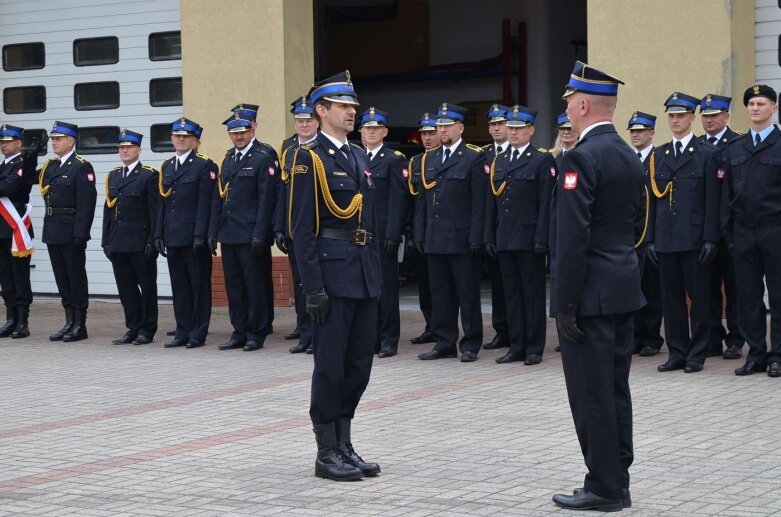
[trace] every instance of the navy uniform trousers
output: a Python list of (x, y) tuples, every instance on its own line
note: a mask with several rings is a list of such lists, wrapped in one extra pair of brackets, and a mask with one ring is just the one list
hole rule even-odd
[(2, 289), (2, 298), (7, 308), (13, 308), (19, 306), (29, 306), (33, 299), (30, 280), (30, 268), (31, 256), (23, 257), (13, 257), (11, 253), (12, 239), (9, 238), (0, 239), (0, 289)]
[(191, 246), (167, 247), (167, 258), (173, 297), (174, 314), (176, 322), (175, 338), (186, 340), (191, 339), (204, 342), (208, 333), (212, 305), (211, 286), (212, 255), (208, 252), (195, 253)]
[(504, 282), (513, 288), (505, 291), (507, 305), (513, 317), (509, 322), (509, 335), (510, 351), (525, 356), (529, 354), (542, 355), (545, 347), (546, 325), (545, 296), (545, 256), (528, 251), (499, 251), (498, 257)]
[(311, 344), (312, 340), (312, 323), (310, 318), (306, 311), (305, 295), (303, 290), (303, 286), (297, 264), (295, 255), (295, 251), (292, 238), (287, 240), (289, 261), (291, 266), (294, 288), (294, 300), (296, 315), (296, 324), (299, 334), (299, 343), (307, 344)]
[(226, 293), (230, 301), (229, 306), (229, 315), (231, 324), (234, 329), (231, 339), (244, 343), (248, 340), (257, 341), (261, 343), (265, 340), (269, 324), (267, 291), (270, 278), (266, 276), (265, 263), (265, 257), (252, 255), (251, 244), (233, 244), (221, 243), (224, 274), (226, 281)]
[(157, 288), (157, 263), (155, 259), (147, 260), (142, 252), (112, 252), (110, 259), (120, 298), (124, 311), (126, 328), (134, 331), (139, 334), (152, 338), (157, 331), (158, 313)]
[(464, 334), (458, 346), (461, 352), (468, 351), (477, 353), (482, 345), (482, 320), (480, 294), (481, 260), (480, 255), (462, 254), (442, 254), (428, 253), (429, 280), (432, 297), (432, 328), (436, 334), (437, 342), (434, 348), (441, 352), (455, 352), (456, 344), (459, 335), (458, 322), (459, 307), (461, 314), (461, 324)]

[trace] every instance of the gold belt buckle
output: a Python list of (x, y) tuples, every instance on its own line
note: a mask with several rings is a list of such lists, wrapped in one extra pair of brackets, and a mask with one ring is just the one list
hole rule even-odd
[(369, 238), (369, 233), (366, 229), (358, 228), (353, 231), (353, 243), (357, 246), (366, 246), (368, 242)]

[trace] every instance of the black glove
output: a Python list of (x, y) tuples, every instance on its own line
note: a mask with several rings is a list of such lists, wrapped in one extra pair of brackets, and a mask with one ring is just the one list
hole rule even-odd
[(207, 246), (210, 253), (214, 256), (216, 256), (217, 252), (216, 253), (217, 247), (217, 239), (212, 237), (207, 239)]
[(654, 243), (647, 243), (646, 246), (646, 252), (647, 256), (651, 261), (653, 264), (658, 266), (659, 261), (655, 250), (655, 246)]
[(152, 261), (156, 259), (157, 257), (157, 252), (154, 245), (150, 243), (147, 243), (144, 248), (144, 256), (147, 261)]
[(470, 254), (474, 256), (480, 255), (483, 249), (482, 245), (474, 244), (470, 243), (469, 248), (470, 250)]
[(329, 300), (328, 296), (323, 288), (308, 292), (305, 294), (306, 301), (306, 311), (312, 320), (314, 322), (319, 325), (325, 325), (326, 320), (329, 309)]
[(153, 243), (156, 250), (161, 256), (166, 257), (167, 257), (166, 249), (164, 243), (163, 239), (157, 238), (158, 239), (154, 239)]
[(78, 249), (83, 250), (85, 250), (87, 246), (87, 241), (84, 239), (77, 237), (73, 237), (72, 240), (72, 245)]
[(202, 254), (207, 251), (207, 247), (204, 238), (200, 237), (194, 237), (193, 242), (192, 249), (194, 254)]
[(36, 154), (39, 154), (47, 149), (47, 146), (49, 138), (48, 133), (44, 132), (41, 138), (36, 138), (32, 140), (31, 146), (35, 151)]
[(397, 255), (399, 246), (400, 243), (395, 241), (391, 239), (385, 239), (384, 244), (384, 250), (386, 254), (392, 256)]
[(548, 246), (544, 244), (539, 243), (535, 243), (534, 246), (534, 254), (538, 256), (544, 256), (547, 254), (548, 250)]
[(559, 312), (556, 315), (556, 323), (560, 337), (572, 342), (581, 342), (585, 339), (585, 335), (581, 329), (577, 325), (576, 316), (560, 312)]
[(288, 254), (289, 252), (286, 238), (284, 232), (279, 231), (274, 233), (275, 243), (278, 249), (284, 254)]
[(253, 238), (251, 242), (251, 251), (254, 256), (259, 256), (263, 253), (264, 249), (267, 245), (265, 241), (261, 239), (257, 238)]
[(717, 246), (714, 242), (706, 241), (702, 245), (698, 260), (699, 264), (704, 266), (708, 264), (716, 257), (718, 250)]
[(424, 247), (423, 243), (414, 243), (414, 248), (416, 252), (423, 256), (425, 255)]
[(102, 249), (106, 258), (109, 260), (111, 260), (111, 254), (108, 250), (108, 247), (106, 246), (102, 246)]
[(485, 243), (484, 247), (485, 252), (491, 257), (496, 259), (497, 255), (496, 247), (495, 243)]

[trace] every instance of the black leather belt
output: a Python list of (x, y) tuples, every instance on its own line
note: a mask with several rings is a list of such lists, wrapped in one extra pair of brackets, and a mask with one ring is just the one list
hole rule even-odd
[(374, 235), (366, 230), (359, 228), (352, 230), (344, 230), (332, 228), (320, 228), (318, 236), (323, 238), (347, 241), (352, 243), (357, 246), (364, 246), (373, 241)]
[(72, 215), (76, 213), (76, 208), (57, 208), (47, 207), (46, 212), (47, 215)]

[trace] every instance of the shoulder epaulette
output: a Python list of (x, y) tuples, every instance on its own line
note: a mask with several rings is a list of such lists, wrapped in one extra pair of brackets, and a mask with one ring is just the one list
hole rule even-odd
[(122, 166), (117, 166), (110, 170), (112, 171), (109, 172), (112, 172), (122, 169)]
[(255, 139), (255, 143), (259, 145), (256, 146), (262, 151), (267, 153), (268, 154), (277, 154), (277, 151), (270, 145), (266, 143), (256, 140)]
[(401, 152), (397, 150), (395, 150), (393, 151), (396, 156), (406, 159), (406, 156)]
[(301, 145), (300, 148), (306, 150), (310, 150), (314, 149), (319, 145), (317, 141), (318, 140), (315, 140), (311, 141)]
[(493, 145), (493, 144), (487, 144), (481, 148), (483, 151), (487, 151), (494, 146)]
[(438, 150), (441, 146), (441, 145), (434, 148), (427, 150), (425, 150), (423, 154), (428, 154), (426, 153), (432, 152)]
[(142, 168), (153, 172), (158, 173), (157, 169), (153, 168), (152, 166), (146, 165), (142, 165)]
[(735, 135), (739, 136), (743, 136), (744, 134), (743, 132), (737, 131), (733, 131)]
[(79, 162), (84, 163), (86, 162), (86, 159), (81, 156), (77, 154), (74, 154), (74, 158), (76, 158)]
[(479, 146), (467, 143), (466, 146), (468, 148), (476, 152), (483, 152), (483, 149), (480, 147)]
[(206, 160), (210, 160), (210, 159), (207, 155), (200, 153), (196, 153), (196, 156), (202, 159)]
[(224, 156), (227, 157), (233, 154), (233, 148), (231, 148), (226, 151)]
[(546, 148), (542, 147), (536, 149), (542, 153), (546, 153), (550, 152), (550, 150)]

